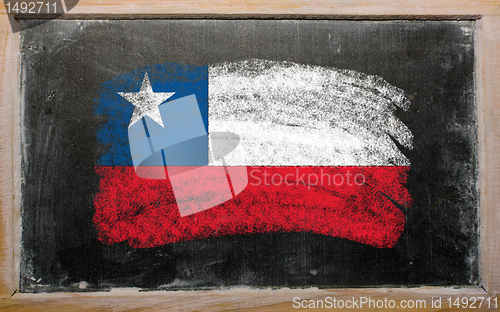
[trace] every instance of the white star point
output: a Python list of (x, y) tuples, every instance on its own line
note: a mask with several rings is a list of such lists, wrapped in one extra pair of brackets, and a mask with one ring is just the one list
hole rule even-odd
[(143, 117), (148, 116), (164, 128), (164, 126), (158, 106), (164, 102), (173, 95), (176, 93), (174, 92), (154, 92), (151, 85), (147, 72), (146, 72), (139, 92), (118, 92), (119, 95), (135, 106), (133, 114), (130, 121), (129, 128)]

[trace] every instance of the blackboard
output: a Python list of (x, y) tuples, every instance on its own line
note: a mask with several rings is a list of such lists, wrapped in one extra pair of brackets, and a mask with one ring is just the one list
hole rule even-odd
[[(153, 20), (75, 21), (53, 21), (25, 30), (21, 36), (22, 95), (23, 99), (21, 124), (22, 140), (22, 231), (21, 292), (103, 290), (115, 287), (138, 287), (146, 289), (199, 289), (238, 286), (306, 287), (311, 286), (328, 287), (402, 285), (479, 285), (478, 252), (477, 127), (474, 38), (475, 23), (471, 21), (403, 21), (269, 20)], [(95, 195), (99, 190), (99, 177), (94, 170), (103, 152), (95, 131), (106, 121), (95, 113), (95, 99), (99, 98), (101, 86), (115, 77), (158, 64), (186, 64), (201, 66), (254, 59), (352, 71), (381, 79), (402, 90), (411, 104), (408, 110), (397, 109), (394, 113), (413, 133), (413, 146), (411, 150), (394, 142), (411, 164), (405, 185), (413, 201), (411, 207), (399, 207), (405, 216), (404, 230), (392, 248), (380, 248), (342, 238), (303, 232), (273, 233), (222, 236), (174, 243), (148, 248), (135, 248), (126, 242), (107, 244), (100, 239), (93, 219), (95, 212)]]

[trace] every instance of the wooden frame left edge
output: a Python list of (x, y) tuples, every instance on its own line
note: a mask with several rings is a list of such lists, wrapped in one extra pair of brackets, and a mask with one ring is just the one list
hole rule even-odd
[(19, 147), (19, 106), (12, 103), (19, 103), (20, 92), (19, 35), (12, 32), (10, 24), (10, 17), (1, 12), (0, 19), (0, 95), (1, 99), (0, 114), (0, 174), (2, 178), (0, 182), (0, 202), (1, 208), (0, 239), (2, 243), (0, 247), (0, 296), (3, 298), (12, 296), (17, 291), (19, 283), (19, 264), (15, 259), (19, 259), (20, 245), (20, 222), (19, 210), (20, 192), (15, 186), (20, 184), (19, 170), (20, 166)]

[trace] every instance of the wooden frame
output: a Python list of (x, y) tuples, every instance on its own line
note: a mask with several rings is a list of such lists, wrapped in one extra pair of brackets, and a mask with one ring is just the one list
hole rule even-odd
[(293, 310), (293, 297), (322, 299), (329, 296), (348, 299), (353, 297), (368, 296), (375, 300), (387, 298), (397, 301), (415, 299), (427, 300), (427, 309), (431, 306), (432, 297), (487, 296), (498, 296), (500, 289), (500, 223), (494, 221), (500, 220), (500, 180), (496, 175), (500, 170), (500, 97), (500, 85), (500, 1), (467, 1), (439, 0), (409, 3), (401, 1), (375, 0), (349, 1), (290, 0), (271, 2), (260, 0), (249, 1), (225, 0), (204, 2), (189, 0), (181, 1), (141, 2), (133, 0), (109, 1), (82, 0), (63, 18), (88, 18), (120, 16), (129, 18), (133, 16), (189, 17), (226, 15), (243, 16), (330, 16), (336, 18), (370, 18), (377, 19), (396, 18), (431, 19), (465, 17), (475, 17), (477, 21), (477, 68), (479, 124), (481, 265), (480, 270), (481, 287), (456, 289), (427, 287), (414, 289), (349, 289), (345, 290), (293, 289), (270, 290), (236, 289), (221, 291), (140, 293), (136, 290), (114, 290), (108, 293), (16, 294), (19, 283), (20, 220), (19, 215), (19, 160), (19, 83), (18, 33), (13, 33), (4, 6), (0, 12), (0, 132), (0, 202), (1, 206), (0, 225), (0, 294), (3, 299), (0, 305), (21, 310), (43, 310), (56, 309), (87, 310), (91, 309), (112, 310), (146, 309), (161, 310), (172, 307), (183, 310), (234, 309)]

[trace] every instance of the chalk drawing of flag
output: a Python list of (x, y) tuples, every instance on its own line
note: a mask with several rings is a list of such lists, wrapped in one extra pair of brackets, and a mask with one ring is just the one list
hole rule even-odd
[(411, 131), (394, 114), (397, 109), (407, 110), (410, 104), (402, 91), (380, 78), (353, 71), (276, 61), (248, 60), (203, 66), (173, 64), (155, 65), (116, 77), (103, 85), (95, 102), (95, 113), (104, 119), (96, 134), (102, 153), (95, 170), (100, 177), (99, 190), (94, 199), (95, 212), (94, 219), (101, 241), (109, 243), (126, 241), (136, 248), (153, 247), (175, 242), (219, 236), (277, 232), (310, 232), (344, 238), (382, 248), (394, 247), (404, 229), (405, 217), (401, 209), (411, 207), (412, 199), (404, 185), (411, 165), (401, 150), (413, 148)]

